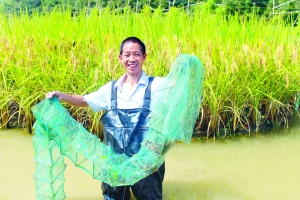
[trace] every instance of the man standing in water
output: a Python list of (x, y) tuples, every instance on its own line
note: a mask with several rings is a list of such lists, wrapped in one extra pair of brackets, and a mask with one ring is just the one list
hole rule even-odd
[[(85, 96), (68, 94), (57, 91), (47, 93), (46, 98), (51, 98), (55, 96), (60, 100), (72, 105), (82, 107), (90, 106), (96, 112), (103, 110), (107, 111), (101, 119), (103, 125), (104, 143), (112, 147), (116, 153), (124, 153), (129, 156), (136, 154), (140, 150), (141, 144), (148, 130), (151, 107), (151, 91), (153, 92), (161, 82), (162, 78), (155, 78), (147, 76), (142, 69), (143, 64), (147, 56), (145, 44), (141, 40), (136, 37), (128, 37), (121, 43), (120, 48), (119, 60), (126, 69), (126, 73), (117, 80), (112, 81), (101, 87), (96, 91)], [(157, 172), (155, 172), (133, 185), (113, 187), (103, 182), (102, 185), (102, 190), (105, 200), (130, 200), (130, 188), (137, 200), (162, 200), (162, 186), (165, 170), (164, 163)]]

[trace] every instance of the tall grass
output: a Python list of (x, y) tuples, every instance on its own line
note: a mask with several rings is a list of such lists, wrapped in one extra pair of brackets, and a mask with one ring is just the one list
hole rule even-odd
[[(212, 14), (196, 9), (192, 15), (173, 7), (169, 13), (163, 13), (158, 8), (152, 15), (147, 7), (139, 14), (127, 10), (122, 14), (107, 9), (103, 10), (94, 10), (87, 16), (83, 10), (77, 17), (72, 17), (70, 12), (61, 12), (57, 11), (42, 15), (35, 13), (30, 16), (25, 13), (20, 16), (0, 16), (0, 83), (0, 110), (2, 127), (6, 125), (12, 113), (9, 113), (9, 105), (14, 101), (19, 107), (18, 116), (24, 116), (24, 124), (29, 128), (34, 120), (30, 111), (31, 107), (43, 99), (46, 92), (56, 90), (72, 93), (85, 94), (96, 90), (102, 85), (111, 80), (119, 77), (124, 71), (118, 61), (119, 45), (124, 38), (133, 35), (139, 37), (146, 43), (148, 56), (144, 68), (149, 75), (158, 76), (166, 76), (175, 58), (181, 53), (194, 54), (198, 56), (205, 66), (206, 73), (203, 103), (196, 129), (207, 130), (207, 136), (218, 136), (220, 129), (230, 132), (257, 129), (264, 123), (280, 125), (283, 120), (287, 121), (296, 101), (300, 78), (299, 62), (300, 28), (285, 25), (279, 17), (268, 21), (254, 16), (243, 17)], [(92, 125), (91, 131), (98, 134), (100, 130), (98, 121), (100, 114), (95, 114), (88, 108), (81, 109), (68, 107), (73, 116), (83, 123)]]

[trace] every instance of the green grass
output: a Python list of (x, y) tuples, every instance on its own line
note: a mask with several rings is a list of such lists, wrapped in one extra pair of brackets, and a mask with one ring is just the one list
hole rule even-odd
[[(299, 75), (300, 27), (285, 26), (280, 18), (274, 18), (270, 20), (254, 17), (225, 16), (197, 11), (193, 14), (189, 14), (175, 8), (168, 13), (163, 13), (158, 9), (152, 14), (146, 9), (139, 14), (128, 11), (122, 14), (107, 10), (93, 10), (88, 17), (83, 11), (76, 17), (72, 17), (70, 12), (64, 13), (57, 11), (44, 15), (34, 14), (30, 16), (26, 14), (19, 16), (0, 16), (0, 90), (0, 111), (3, 127), (7, 122), (8, 105), (12, 100), (19, 105), (19, 109), (26, 117), (28, 125), (33, 120), (30, 108), (45, 97), (45, 92), (57, 90), (69, 93), (85, 94), (96, 90), (102, 85), (111, 80), (119, 77), (124, 71), (118, 61), (119, 45), (124, 38), (132, 35), (139, 37), (146, 43), (148, 56), (143, 69), (151, 76), (163, 76), (167, 75), (176, 57), (182, 53), (197, 55), (204, 65), (206, 72), (205, 84), (203, 92), (204, 98), (197, 128), (207, 130), (207, 136), (218, 136), (220, 128), (225, 128), (229, 133), (241, 129), (251, 130), (257, 128), (264, 123), (280, 124), (283, 119), (288, 119), (288, 115), (297, 100), (297, 95), (300, 79)], [(93, 113), (89, 108), (81, 109), (68, 107), (79, 121), (84, 119), (93, 124), (93, 132), (99, 132), (98, 121), (100, 114)]]

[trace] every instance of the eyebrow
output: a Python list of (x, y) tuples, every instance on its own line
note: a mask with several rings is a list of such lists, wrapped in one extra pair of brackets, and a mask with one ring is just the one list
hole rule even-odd
[(142, 51), (138, 50), (140, 51), (126, 51), (122, 52), (125, 54), (126, 53), (132, 53), (130, 52), (135, 53), (139, 53), (143, 54)]

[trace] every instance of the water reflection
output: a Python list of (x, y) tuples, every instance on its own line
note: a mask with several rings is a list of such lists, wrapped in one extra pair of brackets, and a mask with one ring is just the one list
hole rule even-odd
[[(227, 139), (223, 142), (219, 141), (215, 142), (194, 141), (191, 145), (177, 144), (169, 152), (166, 161), (166, 175), (164, 183), (164, 199), (169, 200), (174, 199), (231, 199), (247, 200), (268, 199), (300, 199), (300, 169), (299, 171), (300, 161), (299, 157), (300, 149), (299, 143), (300, 139), (299, 128), (290, 128), (287, 133), (280, 132), (268, 134), (259, 134), (250, 138), (246, 137), (241, 137), (234, 139)], [(13, 199), (31, 200), (36, 198), (34, 193), (35, 187), (33, 176), (35, 169), (35, 164), (33, 160), (34, 151), (31, 140), (32, 136), (25, 133), (21, 130), (11, 130), (7, 131), (0, 130), (0, 200)], [(101, 193), (100, 182), (92, 179), (89, 175), (82, 170), (74, 167), (70, 161), (66, 158), (67, 168), (65, 174), (66, 181), (65, 188), (67, 200), (85, 200), (103, 199)]]

